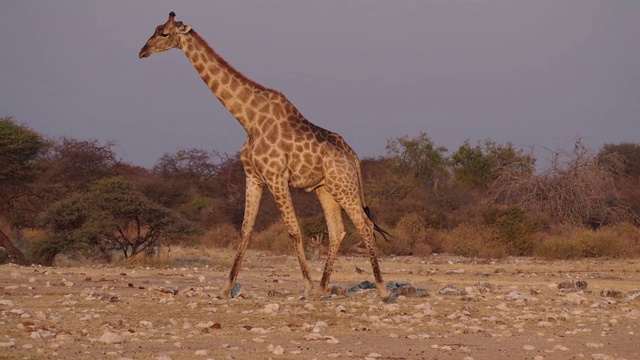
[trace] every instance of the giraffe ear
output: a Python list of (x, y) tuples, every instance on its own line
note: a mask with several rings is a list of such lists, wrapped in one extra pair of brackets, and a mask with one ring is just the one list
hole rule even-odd
[(186, 34), (193, 28), (189, 25), (182, 25), (182, 23), (179, 27), (179, 32), (182, 34)]

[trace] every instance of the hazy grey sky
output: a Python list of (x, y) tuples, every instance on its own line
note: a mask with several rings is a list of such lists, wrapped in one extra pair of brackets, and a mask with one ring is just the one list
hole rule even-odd
[(474, 142), (488, 137), (501, 143), (509, 141), (518, 146), (570, 146), (576, 136), (581, 135), (594, 150), (604, 143), (640, 142), (640, 0), (415, 0), (375, 1), (319, 0), (173, 1), (22, 0), (0, 2), (0, 116), (10, 115), (45, 135), (117, 141), (124, 160), (150, 168), (163, 153), (193, 146), (236, 153), (245, 139), (245, 132), (209, 91), (179, 49), (140, 60), (137, 54), (157, 25), (164, 23), (170, 10), (177, 12), (177, 19), (193, 26), (229, 63), (255, 81), (285, 93), (311, 122), (342, 134), (361, 156), (384, 156), (387, 139), (426, 131), (435, 143), (455, 150), (467, 138)]

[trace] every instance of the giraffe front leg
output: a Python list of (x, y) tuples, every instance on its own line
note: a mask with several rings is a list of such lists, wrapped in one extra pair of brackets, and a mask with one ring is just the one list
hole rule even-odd
[(238, 247), (232, 268), (226, 281), (221, 294), (222, 297), (227, 299), (231, 297), (231, 292), (235, 285), (240, 268), (252, 234), (263, 191), (263, 185), (247, 176), (246, 183), (246, 194), (244, 215), (241, 232), (241, 241)]
[(302, 239), (301, 231), (297, 220), (288, 186), (286, 179), (282, 178), (269, 182), (269, 187), (274, 197), (276, 204), (280, 211), (289, 235), (293, 240), (295, 249), (300, 266), (304, 282), (304, 289), (303, 298), (309, 298), (312, 292), (314, 286), (310, 276)]

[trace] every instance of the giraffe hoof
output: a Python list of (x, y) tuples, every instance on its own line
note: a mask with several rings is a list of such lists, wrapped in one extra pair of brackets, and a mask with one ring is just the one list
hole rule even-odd
[(390, 304), (395, 303), (399, 295), (397, 289), (394, 289), (386, 296), (382, 298), (383, 302)]
[(240, 292), (241, 286), (241, 284), (239, 283), (235, 283), (232, 289), (230, 290), (229, 295), (232, 299), (233, 298), (237, 297)]
[(321, 299), (325, 297), (326, 297), (326, 295), (330, 296), (332, 294), (327, 294), (327, 291), (322, 289), (317, 289), (314, 294), (313, 298), (315, 299), (313, 300), (318, 300), (322, 301)]

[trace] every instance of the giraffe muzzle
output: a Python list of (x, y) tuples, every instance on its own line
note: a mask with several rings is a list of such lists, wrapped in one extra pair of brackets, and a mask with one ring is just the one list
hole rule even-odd
[(139, 57), (140, 59), (145, 58), (150, 56), (151, 55), (150, 51), (149, 53), (146, 46), (142, 48), (139, 53)]

